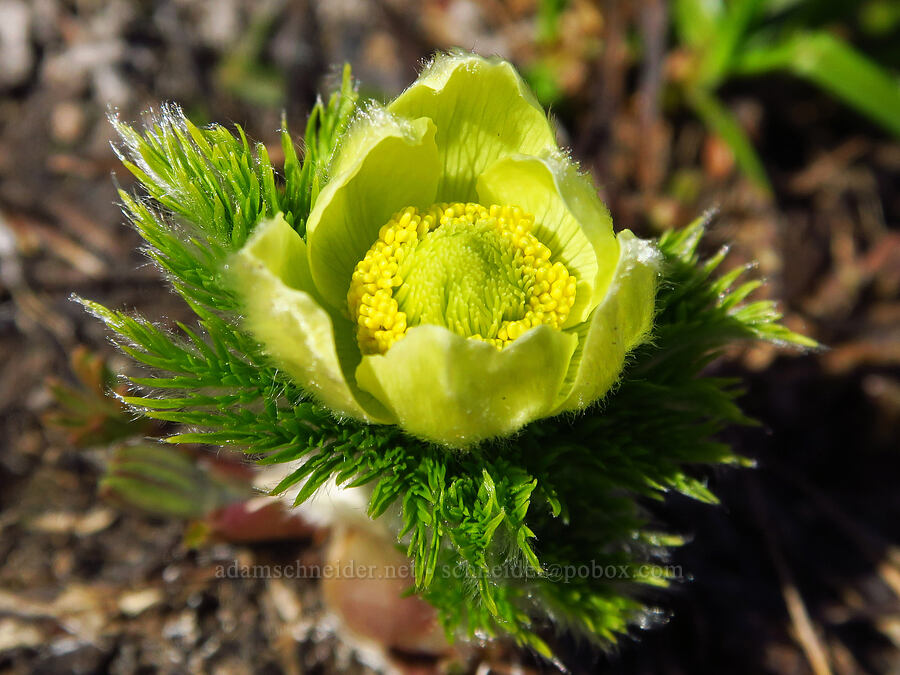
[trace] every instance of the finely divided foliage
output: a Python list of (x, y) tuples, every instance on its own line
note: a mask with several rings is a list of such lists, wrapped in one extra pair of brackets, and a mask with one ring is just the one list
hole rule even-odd
[[(194, 326), (178, 324), (178, 333), (168, 332), (148, 320), (79, 300), (111, 329), (120, 348), (148, 369), (146, 376), (130, 378), (135, 390), (125, 401), (145, 415), (185, 427), (166, 441), (238, 447), (263, 464), (292, 462), (296, 467), (275, 490), (277, 494), (302, 484), (295, 502), (300, 503), (331, 478), (346, 486), (372, 485), (370, 515), (375, 519), (397, 504), (403, 522), (398, 537), (415, 564), (415, 588), (437, 607), (448, 632), (506, 634), (550, 657), (550, 650), (537, 633), (548, 618), (602, 643), (611, 643), (641, 616), (640, 584), (665, 584), (664, 549), (679, 542), (648, 530), (639, 501), (676, 491), (710, 503), (716, 499), (690, 468), (697, 463), (741, 462), (714, 435), (728, 423), (748, 423), (736, 405), (736, 381), (702, 376), (703, 368), (735, 339), (757, 339), (808, 346), (813, 343), (781, 326), (776, 308), (768, 301), (745, 302), (759, 281), (735, 285), (742, 268), (713, 279), (724, 253), (702, 263), (696, 251), (708, 219), (663, 236), (658, 244), (666, 260), (653, 341), (635, 351), (617, 388), (599, 405), (579, 416), (566, 415), (533, 423), (516, 437), (458, 453), (409, 437), (395, 427), (336, 419), (269, 363), (256, 342), (238, 327), (237, 304), (222, 275), (228, 255), (240, 248), (259, 221), (280, 212), (301, 235), (335, 149), (356, 108), (357, 96), (346, 69), (340, 90), (314, 108), (307, 125), (302, 162), (286, 127), (281, 128), (285, 161), (279, 176), (262, 144), (251, 145), (239, 127), (236, 135), (221, 126), (198, 129), (175, 107), (166, 107), (142, 132), (114, 120), (122, 141), (119, 156), (147, 192), (143, 197), (120, 193), (126, 214), (146, 241), (146, 251), (197, 315)], [(552, 571), (583, 564), (628, 569), (627, 579), (585, 575), (560, 580)]]

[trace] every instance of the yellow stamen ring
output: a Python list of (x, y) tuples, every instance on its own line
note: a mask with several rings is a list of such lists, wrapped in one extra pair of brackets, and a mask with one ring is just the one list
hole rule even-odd
[(348, 297), (348, 309), (357, 329), (357, 340), (363, 354), (384, 353), (405, 334), (409, 326), (427, 323), (442, 325), (464, 337), (480, 339), (502, 349), (530, 329), (544, 324), (560, 330), (575, 301), (576, 280), (562, 262), (551, 262), (552, 252), (531, 233), (534, 218), (517, 207), (457, 203), (434, 205), (422, 212), (410, 206), (395, 214), (379, 231), (379, 237), (353, 271)]

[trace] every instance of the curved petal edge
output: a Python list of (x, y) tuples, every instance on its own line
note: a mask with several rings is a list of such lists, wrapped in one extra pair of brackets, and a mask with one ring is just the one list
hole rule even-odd
[(553, 414), (585, 409), (607, 394), (620, 377), (628, 352), (647, 340), (652, 328), (655, 309), (655, 301), (662, 256), (653, 243), (636, 237), (627, 229), (617, 235), (621, 254), (605, 297), (587, 321), (570, 331), (578, 337), (578, 349), (573, 358), (560, 401)]
[(515, 204), (535, 217), (534, 233), (553, 253), (552, 259), (562, 261), (578, 281), (575, 302), (565, 328), (582, 323), (604, 297), (618, 260), (619, 249), (608, 210), (599, 198), (589, 178), (579, 173), (575, 164), (558, 152), (537, 157), (517, 155), (501, 159), (491, 165), (477, 180), (478, 196), (483, 203)]
[(393, 113), (410, 118), (429, 117), (437, 127), (436, 141), (440, 158), (441, 174), (436, 201), (457, 202), (476, 201), (475, 183), (482, 171), (499, 158), (518, 153), (533, 155), (557, 149), (555, 133), (547, 116), (526, 84), (511, 64), (498, 58), (488, 58), (460, 52), (438, 55), (414, 83), (389, 104), (388, 109)]
[(334, 320), (316, 299), (308, 264), (306, 244), (279, 213), (275, 218), (259, 224), (243, 248), (230, 258), (227, 271), (234, 289), (242, 301), (245, 326), (278, 366), (283, 369), (313, 397), (338, 414), (369, 422), (389, 423), (394, 421), (383, 407), (363, 392), (354, 392), (344, 373), (338, 354)]
[(430, 119), (404, 120), (374, 106), (364, 111), (352, 125), (332, 166), (332, 175), (318, 196), (307, 223), (307, 240), (309, 248), (311, 273), (319, 292), (329, 305), (340, 312), (346, 312), (347, 294), (353, 269), (376, 239), (380, 229), (398, 211), (408, 206), (424, 209), (433, 203), (438, 179), (438, 152), (434, 141), (435, 127)]
[(390, 409), (405, 430), (418, 437), (450, 447), (464, 448), (490, 438), (512, 434), (531, 421), (546, 416), (552, 407), (562, 384), (577, 341), (576, 336), (545, 326), (534, 328), (502, 350), (481, 341), (461, 337), (442, 327), (431, 325), (422, 325), (411, 328), (405, 338), (384, 354), (364, 356), (355, 374), (359, 385)]

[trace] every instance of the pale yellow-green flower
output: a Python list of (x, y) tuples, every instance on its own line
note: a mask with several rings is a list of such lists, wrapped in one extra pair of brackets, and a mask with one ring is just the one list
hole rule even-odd
[(586, 408), (606, 394), (620, 376), (628, 352), (647, 338), (652, 322), (660, 255), (652, 244), (624, 231), (614, 236), (610, 215), (587, 178), (559, 151), (549, 120), (512, 66), (503, 61), (459, 53), (437, 57), (413, 85), (384, 108), (370, 107), (361, 113), (345, 135), (308, 220), (306, 242), (279, 216), (260, 224), (230, 265), (245, 311), (246, 326), (277, 364), (320, 402), (338, 414), (371, 423), (396, 424), (415, 436), (452, 447), (465, 447), (485, 439), (512, 434), (533, 420)]

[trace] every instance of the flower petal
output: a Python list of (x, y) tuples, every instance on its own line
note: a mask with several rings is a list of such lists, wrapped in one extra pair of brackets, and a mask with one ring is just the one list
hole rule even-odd
[(394, 345), (384, 354), (364, 356), (356, 372), (358, 385), (371, 393), (394, 413), (402, 427), (412, 434), (434, 442), (454, 447), (466, 447), (485, 439), (513, 433), (532, 420), (547, 415), (556, 400), (577, 341), (576, 336), (544, 326), (534, 328), (502, 350), (479, 340), (463, 338), (442, 327), (431, 325), (419, 325), (410, 329), (405, 338)]
[(491, 165), (479, 178), (477, 184), (478, 198), (485, 204), (508, 204), (518, 206), (535, 217), (534, 233), (552, 252), (552, 260), (562, 262), (578, 281), (575, 300), (565, 327), (583, 322), (604, 296), (618, 259), (618, 249), (609, 212), (597, 195), (590, 179), (578, 173), (576, 166), (556, 153), (539, 157), (514, 156), (501, 159)]
[(370, 422), (390, 423), (393, 417), (377, 401), (351, 384), (353, 371), (361, 357), (355, 346), (352, 323), (340, 317), (333, 318), (317, 300), (308, 263), (306, 243), (279, 214), (274, 218), (259, 224), (245, 246), (231, 258), (229, 269), (235, 289), (243, 301), (245, 323), (248, 330), (264, 347), (269, 356), (310, 394), (337, 413)]
[(342, 313), (346, 311), (347, 294), (353, 269), (377, 238), (379, 229), (398, 211), (408, 206), (424, 209), (433, 203), (438, 176), (438, 153), (434, 142), (435, 126), (429, 119), (403, 120), (376, 108), (371, 108), (352, 125), (332, 167), (332, 177), (320, 193), (307, 223), (307, 237), (312, 275), (317, 288), (327, 302)]
[(588, 321), (574, 328), (571, 333), (578, 336), (578, 347), (573, 357), (563, 390), (563, 398), (553, 413), (584, 409), (605, 395), (616, 382), (622, 371), (627, 353), (646, 340), (652, 326), (661, 255), (651, 242), (637, 238), (626, 229), (618, 235), (620, 251), (619, 261), (605, 297)]
[(476, 201), (475, 182), (481, 172), (499, 158), (516, 153), (535, 154), (556, 148), (555, 134), (546, 115), (533, 95), (511, 64), (497, 58), (489, 59), (470, 54), (455, 53), (437, 57), (412, 85), (389, 105), (389, 111), (410, 118), (429, 117), (437, 126), (436, 138), (442, 169), (436, 201), (465, 202)]

